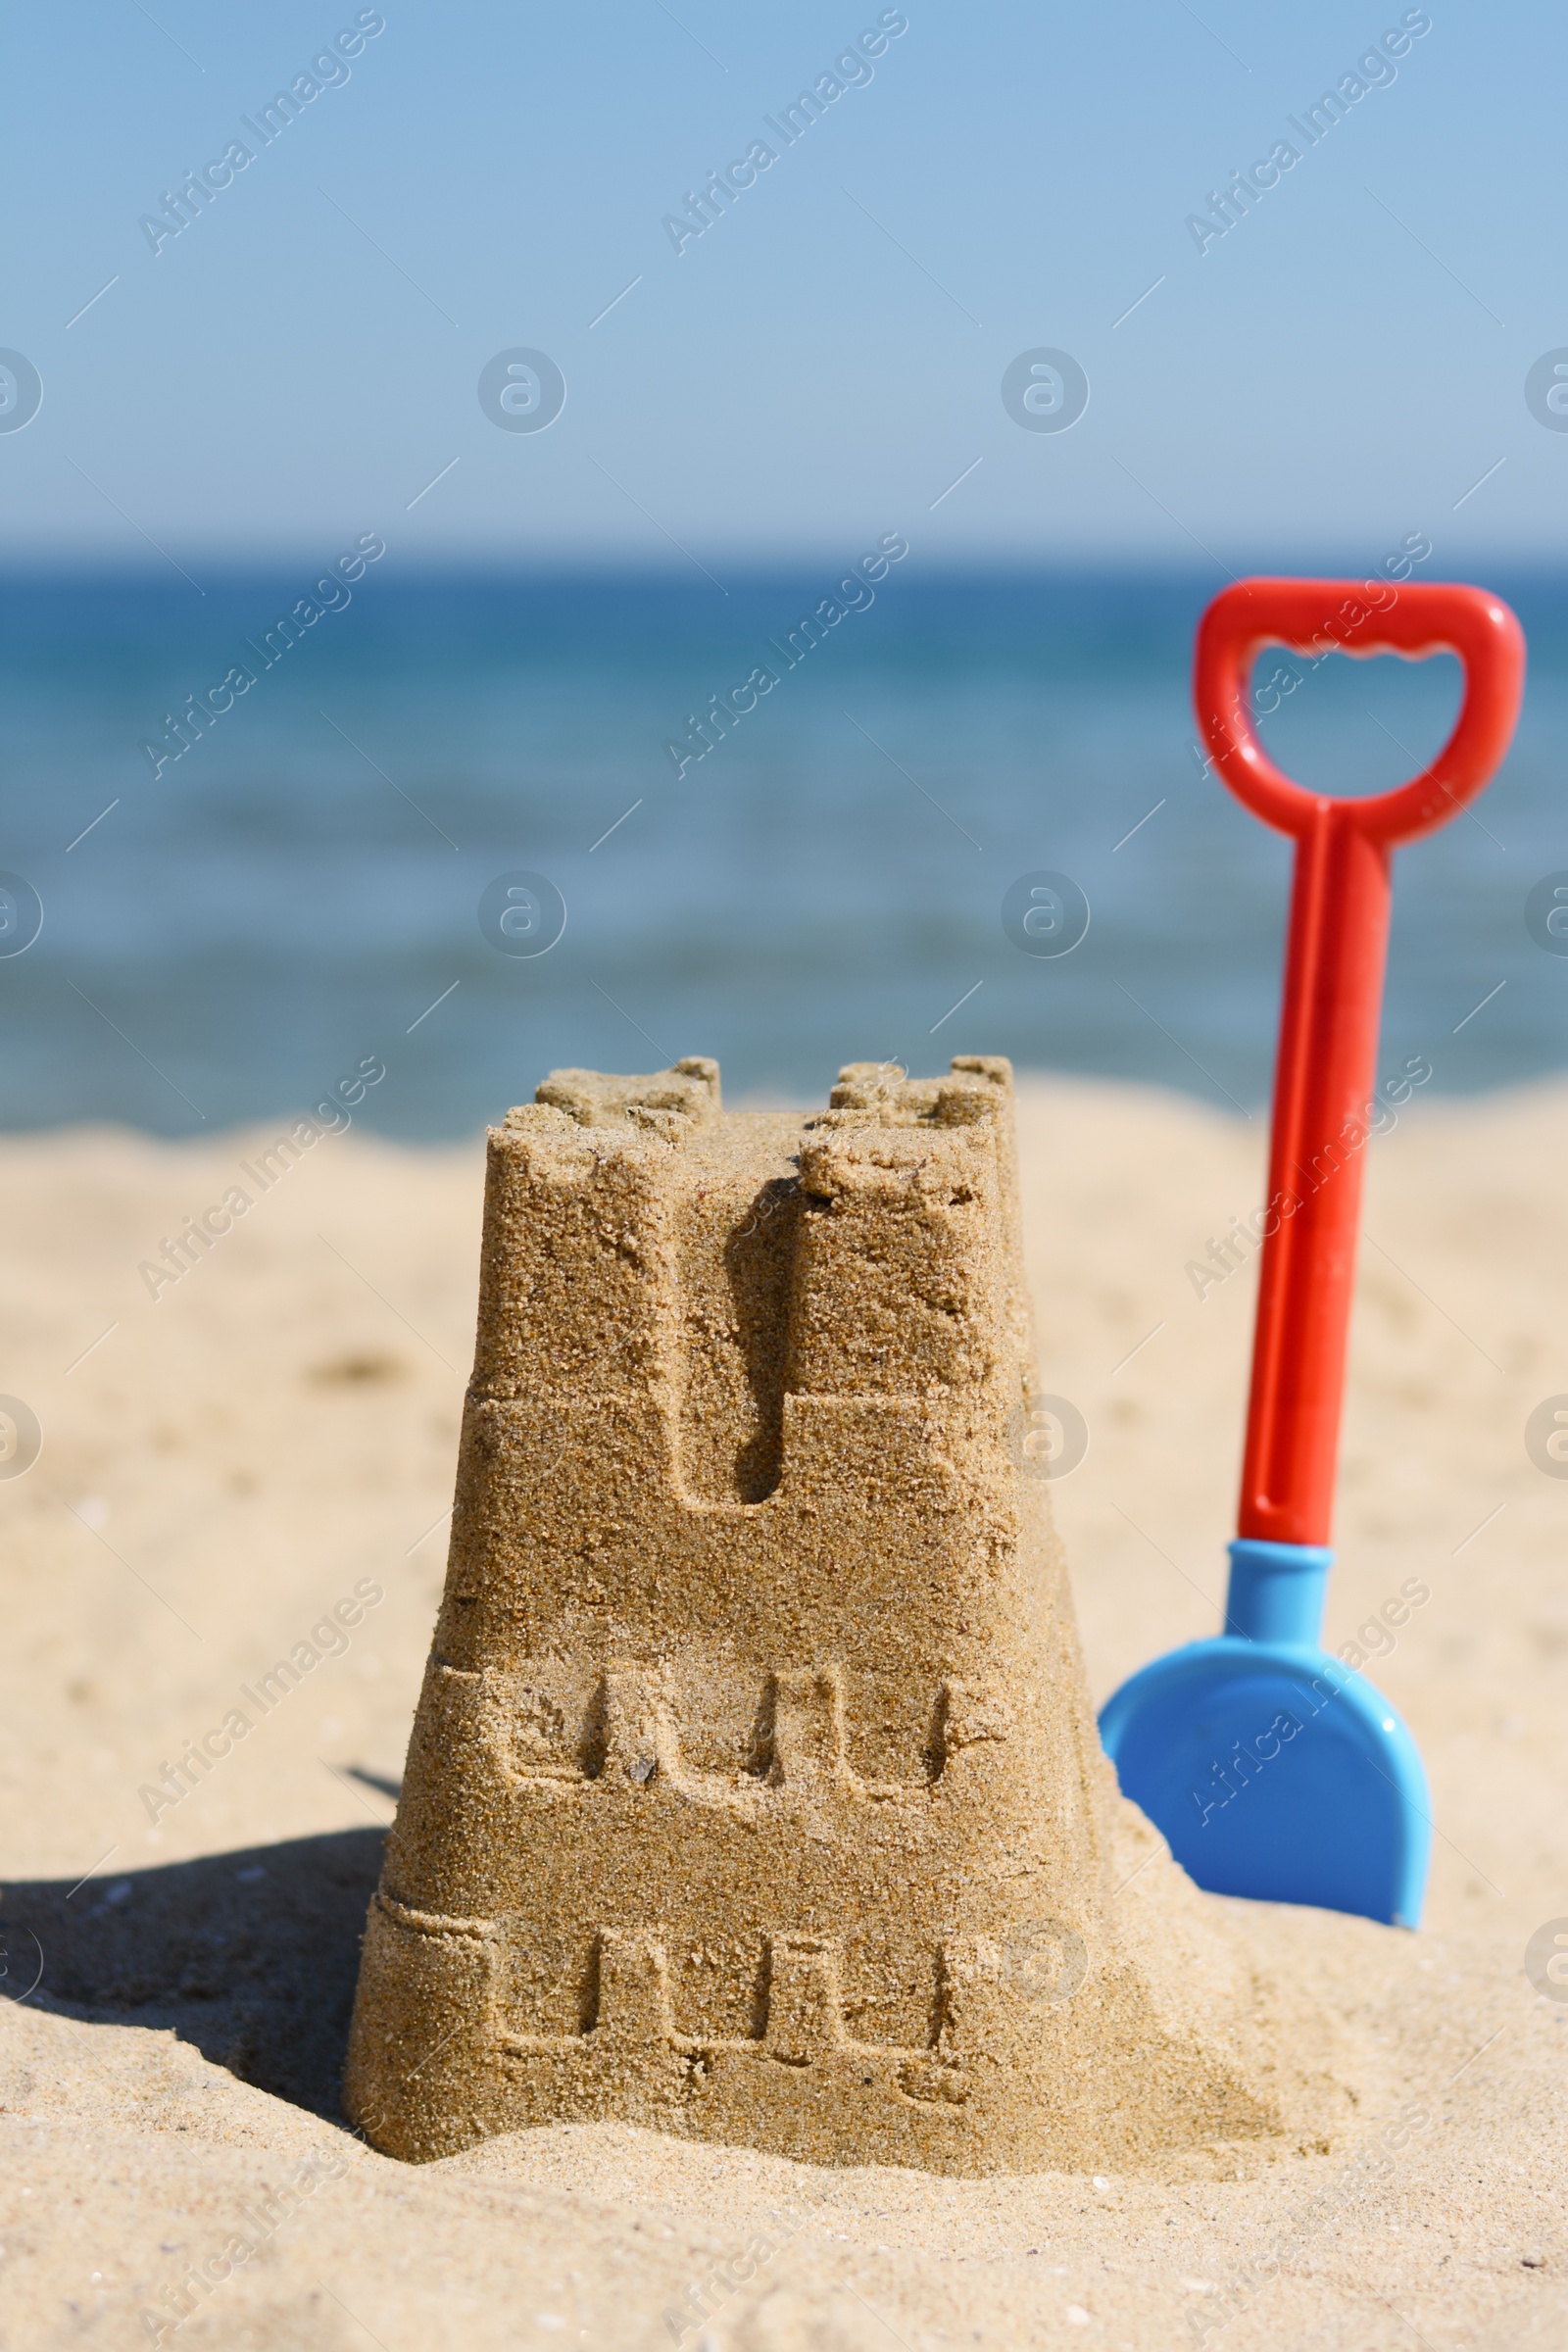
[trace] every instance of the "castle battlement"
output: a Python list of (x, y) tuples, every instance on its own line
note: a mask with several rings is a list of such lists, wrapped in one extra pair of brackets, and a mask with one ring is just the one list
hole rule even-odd
[(983, 2056), (983, 2020), (989, 2010), (1026, 2012), (1032, 2002), (1068, 2000), (1079, 1983), (1082, 1947), (1070, 1931), (1048, 1927), (1008, 1949), (984, 1938), (960, 1938), (932, 1952), (927, 2029), (917, 2041), (902, 2044), (855, 2031), (869, 2005), (851, 2013), (838, 1941), (776, 1931), (760, 1938), (745, 1969), (751, 2031), (729, 2034), (683, 2031), (681, 1968), (702, 1971), (710, 1957), (701, 1950), (680, 1955), (664, 1930), (601, 1928), (593, 1934), (581, 2022), (560, 2033), (518, 2031), (509, 2022), (504, 1936), (489, 1923), (417, 1914), (382, 1895), (376, 1898), (376, 1921), (384, 1936), (436, 1939), (464, 1947), (481, 1984), (477, 2040), (514, 2079), (544, 2081), (573, 2108), (603, 2092), (603, 2078), (631, 2062), (646, 2072), (663, 2067), (673, 2087), (692, 2067), (727, 2073), (716, 2097), (746, 2083), (746, 2069), (812, 2066), (846, 2088), (875, 2091), (882, 2102), (910, 2102), (951, 2127), (970, 2093), (966, 2065)]
[[(974, 1794), (973, 1750), (1009, 1741), (1015, 1711), (997, 1688), (944, 1681), (932, 1695), (926, 1741), (913, 1774), (902, 1780), (868, 1779), (856, 1766), (849, 1747), (844, 1672), (837, 1664), (776, 1670), (766, 1675), (739, 1738), (694, 1719), (711, 1692), (693, 1691), (684, 1705), (668, 1663), (617, 1661), (584, 1682), (580, 1673), (545, 1676), (459, 1669), (433, 1662), (425, 1707), (440, 1745), (464, 1753), (472, 1784), (551, 1801), (576, 1792), (598, 1803), (664, 1801), (725, 1807), (760, 1821), (770, 1808), (827, 1801), (915, 1805), (935, 1795), (951, 1805)], [(684, 1737), (701, 1728), (705, 1750), (728, 1749), (736, 1759), (726, 1770), (692, 1762)]]
[[(559, 1070), (490, 1137), (475, 1359), (465, 1414), (447, 1583), (363, 1967), (347, 2078), (351, 2108), (380, 2147), (423, 2158), (524, 2125), (611, 2115), (823, 2161), (917, 2163), (956, 2173), (1111, 2160), (1120, 2145), (1114, 2082), (1094, 2057), (1110, 2030), (1176, 2140), (1275, 2129), (1283, 2079), (1255, 2072), (1241, 1977), (1219, 2003), (1219, 2034), (1183, 2028), (1174, 1981), (1195, 1971), (1231, 1987), (1234, 1972), (1185, 1882), (1117, 1795), (1090, 1713), (1049, 1498), (1023, 1448), (1034, 1386), (1006, 1062), (962, 1056), (939, 1079), (851, 1064), (819, 1114), (723, 1111), (717, 1064), (694, 1057), (647, 1078)], [(1039, 1952), (1074, 1953), (1068, 1986)], [(1136, 1929), (1149, 1903), (1163, 1907), (1157, 1936)]]

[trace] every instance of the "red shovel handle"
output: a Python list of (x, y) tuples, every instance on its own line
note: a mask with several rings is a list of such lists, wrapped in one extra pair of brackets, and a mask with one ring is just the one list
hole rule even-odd
[[(1522, 697), (1525, 644), (1517, 619), (1497, 597), (1466, 585), (1252, 578), (1221, 592), (1202, 617), (1196, 646), (1195, 698), (1199, 721), (1220, 776), (1247, 808), (1298, 842), (1285, 974), (1249, 1423), (1238, 1527), (1240, 1536), (1298, 1544), (1327, 1544), (1330, 1535), (1365, 1140), (1370, 1128), (1390, 906), (1390, 850), (1438, 827), (1483, 790), (1507, 749)], [(1418, 777), (1391, 792), (1359, 800), (1340, 800), (1298, 787), (1272, 763), (1256, 738), (1249, 707), (1250, 670), (1259, 649), (1272, 642), (1303, 654), (1457, 653), (1465, 667), (1465, 694), (1453, 732), (1438, 757)]]
[[(1499, 599), (1478, 588), (1448, 583), (1406, 584), (1261, 577), (1239, 582), (1213, 599), (1200, 625), (1195, 659), (1195, 701), (1210, 754), (1225, 782), (1245, 805), (1276, 829), (1301, 838), (1327, 808), (1342, 807), (1366, 838), (1392, 847), (1434, 829), (1480, 793), (1498, 766), (1514, 731), (1523, 687), (1525, 644), (1517, 618)], [(1465, 693), (1457, 722), (1443, 752), (1418, 777), (1389, 793), (1341, 804), (1297, 785), (1272, 763), (1255, 735), (1249, 708), (1250, 671), (1258, 652), (1269, 643), (1317, 657), (1338, 650), (1357, 659), (1391, 653), (1412, 660), (1446, 651), (1458, 655), (1465, 667)]]

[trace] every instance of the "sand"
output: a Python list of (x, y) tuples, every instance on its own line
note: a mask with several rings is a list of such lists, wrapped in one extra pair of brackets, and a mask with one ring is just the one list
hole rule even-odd
[[(1431, 1588), (1372, 1668), (1424, 1747), (1438, 1831), (1426, 1923), (1416, 1936), (1320, 1913), (1213, 1902), (1272, 1975), (1329, 2013), (1357, 2113), (1328, 2151), (973, 2180), (883, 2168), (821, 2168), (601, 2122), (513, 2134), (435, 2164), (403, 2166), (350, 2135), (335, 2102), (360, 1941), (437, 1604), (474, 1308), (482, 1147), (412, 1153), (352, 1133), (324, 1138), (156, 1302), (137, 1264), (237, 1183), (275, 1130), (176, 1148), (102, 1131), (6, 1143), (8, 1348), (0, 1383), (39, 1415), (42, 1457), (0, 1491), (9, 1629), (0, 1761), (6, 1784), (0, 2074), (0, 2342), (306, 2347), (550, 2344), (749, 2348), (961, 2345), (1546, 2347), (1568, 2334), (1568, 2238), (1561, 2194), (1568, 2008), (1526, 1981), (1526, 1940), (1568, 1909), (1563, 1667), (1568, 1652), (1567, 1483), (1541, 1474), (1522, 1441), (1528, 1414), (1568, 1384), (1568, 1273), (1554, 1175), (1568, 1138), (1568, 1089), (1453, 1104), (1418, 1098), (1372, 1151), (1329, 1642), (1348, 1641), (1409, 1578)], [(1138, 1090), (1034, 1081), (1019, 1089), (1024, 1223), (1044, 1383), (1086, 1416), (1088, 1458), (1054, 1490), (1096, 1700), (1156, 1650), (1215, 1627), (1239, 1454), (1252, 1277), (1244, 1265), (1200, 1300), (1185, 1266), (1261, 1198), (1262, 1128)], [(316, 1661), (190, 1792), (152, 1821), (140, 1790), (301, 1649)], [(171, 2326), (194, 2265), (220, 2275), (244, 2242), (258, 2250)]]

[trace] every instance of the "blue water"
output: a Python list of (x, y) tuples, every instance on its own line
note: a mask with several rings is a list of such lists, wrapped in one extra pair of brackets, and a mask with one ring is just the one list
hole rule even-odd
[[(414, 1140), (468, 1134), (564, 1062), (636, 1070), (693, 1052), (719, 1055), (731, 1099), (763, 1092), (819, 1099), (843, 1060), (885, 1056), (930, 1070), (955, 1052), (1005, 1052), (1024, 1067), (1118, 1074), (1250, 1105), (1267, 1095), (1290, 850), (1235, 805), (1195, 756), (1186, 683), (1192, 632), (1216, 577), (923, 575), (904, 564), (679, 781), (662, 746), (834, 585), (831, 566), (757, 577), (553, 577), (398, 575), (388, 560), (268, 669), (245, 649), (312, 585), (308, 570), (221, 577), (12, 579), (0, 587), (0, 865), (31, 883), (46, 910), (36, 944), (0, 963), (0, 1115), (12, 1128), (106, 1118), (172, 1135), (298, 1110), (367, 1056), (388, 1070), (360, 1115)], [(1424, 1053), (1443, 1091), (1470, 1091), (1568, 1064), (1568, 962), (1536, 947), (1522, 919), (1530, 885), (1568, 862), (1568, 581), (1494, 577), (1531, 636), (1532, 675), (1516, 748), (1476, 812), (1400, 855), (1383, 1058)], [(1392, 785), (1443, 738), (1457, 701), (1455, 665), (1328, 661), (1263, 728), (1290, 772), (1345, 792)], [(999, 919), (1007, 885), (1035, 868), (1070, 875), (1093, 910), (1082, 945), (1054, 961), (1019, 953)], [(568, 909), (560, 943), (534, 960), (502, 955), (479, 932), (484, 886), (514, 868), (545, 874)], [(156, 781), (140, 742), (241, 661), (256, 684)]]

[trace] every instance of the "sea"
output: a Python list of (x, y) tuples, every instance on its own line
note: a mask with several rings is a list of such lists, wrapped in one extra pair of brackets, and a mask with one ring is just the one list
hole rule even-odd
[[(1195, 625), (1224, 574), (889, 569), (813, 643), (790, 632), (838, 586), (833, 564), (641, 573), (421, 571), (372, 560), (328, 611), (309, 568), (6, 575), (0, 592), (0, 1116), (12, 1130), (109, 1121), (170, 1137), (300, 1114), (369, 1062), (383, 1069), (354, 1115), (382, 1134), (418, 1142), (470, 1136), (562, 1064), (647, 1071), (687, 1054), (718, 1056), (729, 1102), (820, 1102), (845, 1061), (887, 1060), (923, 1074), (965, 1053), (1007, 1054), (1019, 1067), (1156, 1083), (1229, 1111), (1268, 1098), (1292, 846), (1235, 804), (1196, 745), (1188, 677)], [(1381, 1062), (1424, 1056), (1436, 1091), (1465, 1095), (1568, 1067), (1568, 941), (1546, 927), (1554, 874), (1568, 886), (1568, 578), (1488, 576), (1524, 621), (1532, 662), (1522, 723), (1503, 769), (1475, 808), (1398, 855)], [(1275, 683), (1260, 729), (1275, 759), (1303, 783), (1344, 794), (1387, 789), (1440, 745), (1458, 706), (1456, 662), (1329, 659)]]

